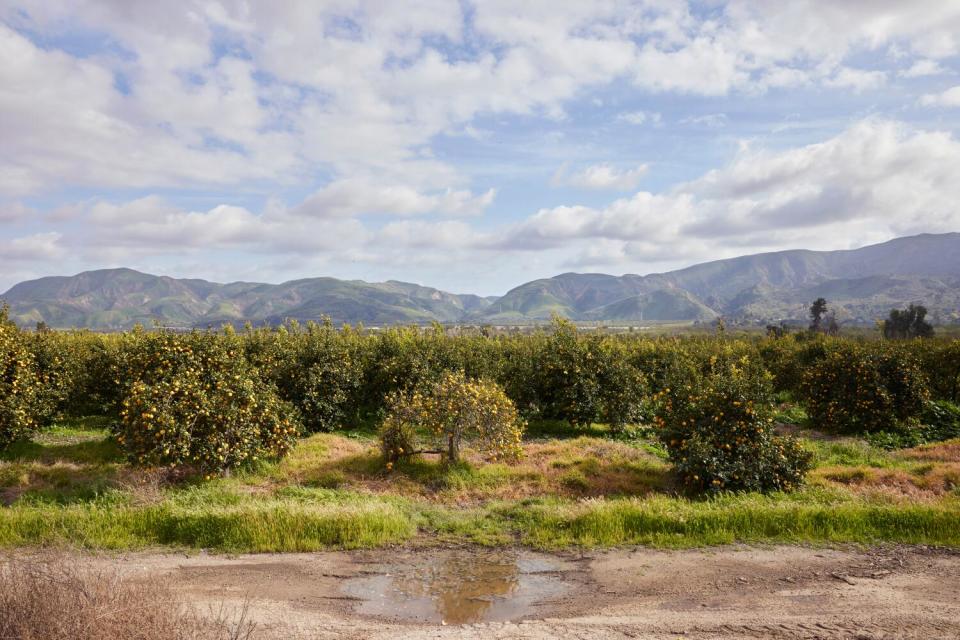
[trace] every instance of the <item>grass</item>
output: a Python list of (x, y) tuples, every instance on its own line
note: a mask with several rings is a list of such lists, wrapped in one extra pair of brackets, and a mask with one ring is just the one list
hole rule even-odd
[(428, 457), (399, 464), (391, 473), (386, 470), (369, 429), (345, 435), (319, 434), (301, 440), (288, 457), (207, 482), (173, 477), (167, 471), (134, 469), (127, 466), (101, 423), (94, 420), (64, 424), (27, 443), (19, 443), (0, 457), (0, 547), (65, 546), (120, 550), (162, 546), (236, 552), (300, 551), (381, 546), (400, 543), (469, 542), (489, 545), (522, 544), (545, 548), (642, 544), (668, 548), (738, 542), (900, 542), (960, 546), (960, 441), (890, 452), (853, 438), (804, 438), (816, 461), (805, 488), (792, 494), (740, 494), (697, 500), (680, 496), (674, 489), (662, 448), (642, 430), (613, 435), (601, 424), (577, 432), (557, 423), (536, 424), (524, 446), (525, 456), (517, 463), (486, 464), (468, 452), (464, 462), (445, 466)]

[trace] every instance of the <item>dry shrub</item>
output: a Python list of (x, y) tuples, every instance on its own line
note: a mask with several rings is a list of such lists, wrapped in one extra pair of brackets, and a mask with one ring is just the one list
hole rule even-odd
[(233, 615), (222, 607), (207, 617), (178, 600), (169, 584), (156, 580), (140, 583), (122, 578), (116, 571), (91, 569), (67, 558), (59, 557), (46, 560), (13, 559), (0, 562), (0, 638), (10, 640), (251, 640), (255, 626), (247, 619), (246, 607)]

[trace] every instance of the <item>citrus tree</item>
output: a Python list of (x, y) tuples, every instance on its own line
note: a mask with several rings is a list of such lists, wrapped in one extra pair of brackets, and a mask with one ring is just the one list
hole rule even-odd
[(0, 451), (15, 441), (27, 437), (41, 427), (43, 406), (40, 381), (38, 377), (34, 357), (27, 347), (25, 336), (8, 317), (7, 307), (0, 307)]
[(520, 456), (523, 424), (513, 404), (500, 387), (492, 382), (467, 378), (462, 372), (447, 372), (436, 382), (409, 394), (395, 393), (388, 398), (387, 413), (382, 425), (380, 435), (384, 455), (389, 466), (399, 459), (424, 453), (438, 454), (448, 462), (458, 462), (463, 444), (467, 443), (495, 458), (515, 458)]
[(221, 471), (266, 458), (278, 458), (288, 451), (299, 432), (299, 421), (294, 407), (279, 398), (273, 385), (265, 382), (243, 356), (236, 336), (197, 332), (186, 336), (163, 333), (152, 334), (144, 341), (153, 363), (126, 390), (115, 435), (133, 463), (192, 467), (207, 471)]

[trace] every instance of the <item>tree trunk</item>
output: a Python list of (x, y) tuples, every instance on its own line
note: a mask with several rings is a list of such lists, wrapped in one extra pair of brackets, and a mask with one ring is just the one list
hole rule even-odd
[(450, 434), (448, 441), (448, 462), (455, 463), (459, 461), (459, 437), (455, 434)]

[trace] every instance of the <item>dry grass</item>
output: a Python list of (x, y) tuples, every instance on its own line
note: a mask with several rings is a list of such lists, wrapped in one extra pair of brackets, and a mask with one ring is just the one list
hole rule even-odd
[(116, 572), (92, 570), (64, 556), (41, 560), (11, 559), (0, 562), (0, 638), (8, 640), (252, 640), (255, 626), (247, 620), (246, 608), (233, 615), (222, 609), (206, 617), (178, 600), (169, 584), (161, 582), (138, 583), (122, 579)]
[(940, 462), (953, 462), (960, 463), (960, 439), (947, 442), (925, 445), (914, 448), (901, 451), (898, 455), (903, 458), (912, 460)]
[(592, 496), (643, 495), (667, 488), (669, 477), (667, 465), (649, 453), (624, 443), (587, 436), (571, 439), (523, 444), (523, 457), (516, 463), (491, 463), (475, 452), (465, 450), (463, 464), (448, 466), (439, 464), (435, 456), (426, 456), (397, 465), (391, 473), (386, 470), (376, 444), (370, 441), (359, 441), (332, 434), (317, 434), (303, 441), (266, 476), (275, 487), (296, 484), (309, 487), (342, 488), (373, 493), (412, 496), (447, 504), (468, 504), (492, 500), (511, 500), (542, 496), (579, 498)]
[(883, 496), (894, 501), (932, 501), (954, 492), (960, 487), (960, 463), (928, 463), (905, 468), (877, 468), (865, 466), (847, 467), (835, 466), (815, 470), (812, 475), (815, 479), (845, 486), (856, 493)]

